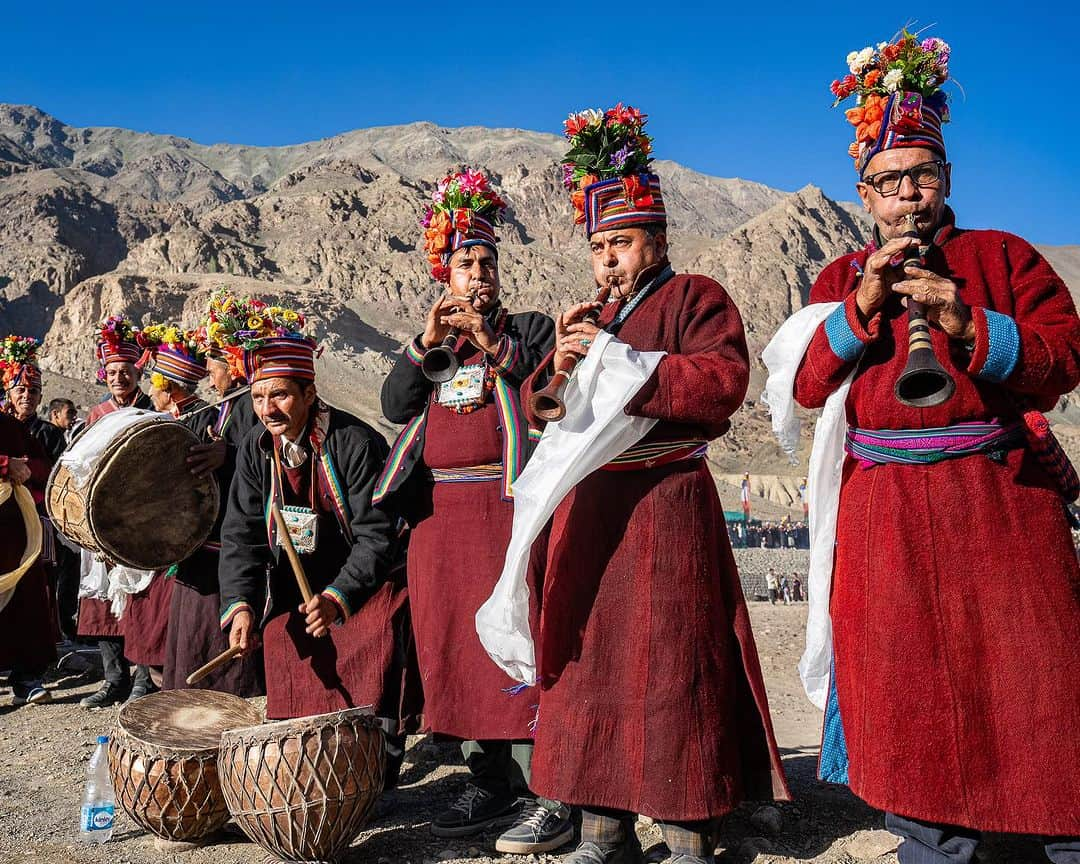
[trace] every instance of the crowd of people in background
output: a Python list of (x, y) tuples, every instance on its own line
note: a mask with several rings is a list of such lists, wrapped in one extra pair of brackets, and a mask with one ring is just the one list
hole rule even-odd
[(786, 519), (780, 522), (770, 521), (728, 521), (727, 526), (729, 541), (734, 548), (803, 549), (810, 549), (809, 527), (804, 521), (794, 522)]

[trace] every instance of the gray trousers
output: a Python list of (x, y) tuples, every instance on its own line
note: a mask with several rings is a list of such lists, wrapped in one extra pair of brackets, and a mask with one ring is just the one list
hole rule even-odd
[[(980, 840), (979, 832), (964, 828), (918, 821), (886, 812), (885, 819), (885, 828), (903, 839), (898, 851), (899, 864), (970, 864)], [(1048, 838), (1043, 846), (1046, 856), (1054, 864), (1080, 864), (1080, 839)]]

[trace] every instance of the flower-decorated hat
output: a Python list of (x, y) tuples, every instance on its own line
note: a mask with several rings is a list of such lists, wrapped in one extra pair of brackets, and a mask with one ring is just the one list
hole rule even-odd
[(167, 324), (150, 324), (143, 327), (137, 336), (137, 342), (145, 351), (143, 361), (152, 361), (151, 383), (160, 390), (168, 390), (167, 381), (175, 382), (189, 388), (193, 387), (207, 375), (205, 356), (194, 331), (185, 331), (176, 326)]
[(648, 118), (637, 109), (619, 104), (605, 111), (591, 109), (571, 115), (564, 123), (564, 132), (571, 146), (562, 161), (564, 186), (570, 191), (575, 213), (575, 224), (584, 224), (587, 237), (600, 230), (667, 222), (659, 177), (648, 170), (651, 163), (652, 138), (643, 131)]
[(236, 336), (237, 332), (246, 329), (249, 315), (248, 300), (235, 297), (226, 288), (222, 287), (211, 292), (207, 314), (195, 331), (195, 337), (206, 357), (226, 363), (233, 379), (246, 380), (243, 358), (243, 348)]
[(105, 367), (111, 362), (126, 362), (139, 365), (144, 352), (137, 343), (138, 330), (130, 320), (117, 316), (110, 316), (98, 326), (96, 333), (97, 339), (97, 354), (100, 366), (98, 373), (99, 380), (105, 380)]
[(449, 258), (458, 249), (478, 244), (487, 246), (497, 254), (495, 227), (501, 224), (506, 204), (491, 187), (489, 179), (481, 171), (466, 170), (448, 175), (439, 182), (432, 196), (432, 205), (428, 207), (421, 222), (424, 232), (424, 243), (434, 278), (441, 282), (449, 282)]
[(31, 337), (8, 335), (0, 344), (0, 383), (5, 391), (17, 386), (41, 386), (42, 379), (37, 356), (42, 341)]
[(855, 127), (855, 141), (848, 147), (860, 177), (873, 156), (884, 150), (902, 147), (925, 147), (947, 158), (941, 125), (949, 121), (948, 96), (941, 88), (949, 78), (950, 45), (938, 38), (921, 39), (904, 29), (892, 43), (885, 42), (850, 53), (847, 58), (850, 74), (832, 82), (830, 89), (836, 98), (834, 107), (852, 95), (856, 95), (856, 106), (845, 112), (847, 120)]

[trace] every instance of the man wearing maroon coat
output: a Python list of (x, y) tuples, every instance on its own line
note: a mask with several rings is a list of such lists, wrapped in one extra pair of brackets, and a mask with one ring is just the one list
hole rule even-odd
[[(425, 220), (435, 279), (448, 284), (430, 311), (424, 333), (408, 344), (382, 387), (382, 405), (386, 419), (406, 425), (395, 444), (374, 497), (396, 499), (411, 528), (408, 559), (408, 581), (419, 668), (425, 696), (424, 723), (427, 730), (459, 739), (471, 774), (460, 796), (432, 820), (432, 833), (444, 837), (464, 837), (514, 821), (496, 840), (496, 851), (518, 854), (542, 853), (562, 846), (574, 837), (568, 807), (532, 798), (528, 790), (532, 751), (531, 726), (536, 700), (512, 693), (515, 682), (490, 662), (477, 636), (473, 617), (499, 577), (510, 534), (514, 508), (511, 486), (527, 455), (528, 431), (517, 388), (553, 346), (553, 320), (539, 312), (511, 313), (501, 304), (496, 230), (504, 205), (478, 170), (448, 176), (439, 186), (445, 201), (435, 203)], [(453, 326), (462, 331), (452, 350), (461, 363), (456, 375), (441, 384), (428, 379), (423, 371)], [(530, 570), (533, 622), (539, 621), (539, 571)], [(446, 197), (461, 205), (461, 187), (470, 190), (470, 207), (450, 207)], [(436, 214), (454, 215), (461, 227), (436, 220)]]
[[(152, 409), (152, 403), (138, 385), (141, 372), (136, 365), (143, 353), (134, 340), (134, 330), (129, 322), (114, 315), (103, 323), (97, 346), (97, 354), (100, 366), (99, 379), (104, 381), (109, 391), (109, 397), (93, 407), (88, 414), (86, 423), (89, 427), (103, 416), (126, 407)], [(79, 701), (82, 707), (103, 707), (123, 700), (134, 690), (127, 661), (123, 656), (123, 630), (108, 601), (86, 596), (80, 600), (78, 620), (78, 636), (97, 640), (103, 663), (104, 681), (99, 690)], [(135, 686), (140, 690), (148, 690), (151, 686), (148, 668), (137, 667)]]
[[(49, 664), (55, 660), (55, 627), (44, 567), (38, 559), (23, 575), (0, 610), (0, 668), (11, 668), (10, 683), (14, 693), (13, 705), (48, 702), (51, 694), (42, 687), (42, 676)], [(36, 500), (40, 500), (49, 472), (49, 463), (42, 447), (25, 429), (24, 425), (0, 410), (0, 479), (29, 488)], [(26, 531), (24, 517), (12, 496), (0, 506), (0, 573), (7, 573), (18, 567), (26, 547)]]
[[(658, 420), (638, 445), (579, 483), (554, 511), (548, 545), (538, 649), (539, 712), (532, 782), (536, 793), (581, 806), (581, 845), (565, 859), (570, 864), (605, 864), (634, 856), (634, 813), (660, 821), (669, 859), (692, 864), (713, 860), (714, 822), (746, 800), (787, 796), (757, 655), (715, 485), (704, 458), (707, 442), (725, 433), (747, 390), (749, 367), (740, 314), (720, 284), (702, 275), (676, 275), (667, 259), (666, 216), (658, 177), (647, 172), (648, 141), (639, 112), (620, 107), (573, 116), (566, 126), (572, 147), (565, 163), (586, 232), (596, 285), (610, 287), (609, 303), (573, 305), (556, 320), (556, 349), (522, 387), (524, 404), (570, 356), (585, 357), (599, 329), (584, 314), (597, 309), (600, 326), (638, 351), (666, 351), (654, 373), (626, 406), (625, 413)], [(599, 179), (575, 161), (600, 136), (599, 124), (628, 149), (588, 154), (587, 165), (630, 165), (632, 172)]]
[[(1080, 322), (1066, 286), (1030, 244), (1008, 232), (959, 229), (947, 204), (951, 175), (941, 131), (945, 99), (938, 87), (904, 80), (889, 96), (872, 90), (880, 64), (924, 51), (920, 68), (938, 68), (940, 84), (947, 76), (948, 45), (935, 38), (919, 42), (906, 34), (895, 44), (853, 62), (864, 113), (876, 105), (883, 112), (856, 132), (857, 190), (875, 225), (871, 244), (828, 265), (811, 290), (811, 304), (838, 304), (813, 334), (794, 382), (794, 397), (807, 408), (821, 407), (835, 390), (846, 386), (847, 453), (840, 479), (834, 567), (831, 576), (832, 669), (821, 762), (822, 777), (846, 783), (864, 800), (886, 811), (886, 826), (902, 837), (900, 864), (963, 864), (972, 860), (981, 831), (1045, 834), (1047, 856), (1057, 864), (1080, 861), (1080, 842), (1061, 838), (1080, 836), (1080, 576), (1063, 505), (1065, 473), (1048, 470), (1029, 442), (1041, 415), (1080, 383)], [(952, 397), (920, 407), (900, 402), (893, 389), (908, 360), (908, 317), (903, 300), (925, 303), (933, 353), (956, 384)], [(912, 215), (918, 237), (904, 236)], [(848, 112), (851, 123), (868, 118)]]

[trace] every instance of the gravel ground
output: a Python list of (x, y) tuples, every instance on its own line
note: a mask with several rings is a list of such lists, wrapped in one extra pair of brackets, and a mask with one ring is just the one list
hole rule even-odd
[[(84, 864), (260, 864), (266, 856), (259, 847), (226, 833), (207, 846), (183, 853), (159, 852), (151, 837), (121, 813), (111, 842), (95, 848), (79, 845), (77, 819), (87, 763), (97, 734), (110, 731), (118, 709), (85, 710), (77, 706), (78, 699), (97, 688), (93, 680), (52, 676), (49, 683), (56, 701), (44, 706), (9, 707), (9, 691), (0, 691), (0, 863), (11, 864), (34, 862), (78, 862)], [(795, 669), (801, 649), (806, 607), (752, 603), (751, 610), (777, 734), (795, 801), (779, 805), (748, 804), (723, 821), (717, 860), (723, 864), (791, 864), (795, 862), (896, 864), (895, 839), (883, 829), (883, 815), (858, 801), (844, 788), (821, 784), (814, 778), (821, 716), (804, 698)], [(410, 740), (400, 789), (383, 797), (375, 817), (349, 850), (347, 864), (435, 863), (447, 861), (503, 862), (537, 864), (558, 859), (550, 856), (493, 856), (494, 835), (451, 841), (432, 838), (427, 823), (458, 791), (465, 772), (456, 746), (417, 736)], [(989, 838), (982, 851), (983, 864), (1020, 864), (1045, 860), (1034, 842)], [(637, 828), (646, 848), (659, 840), (658, 831), (644, 821)]]

